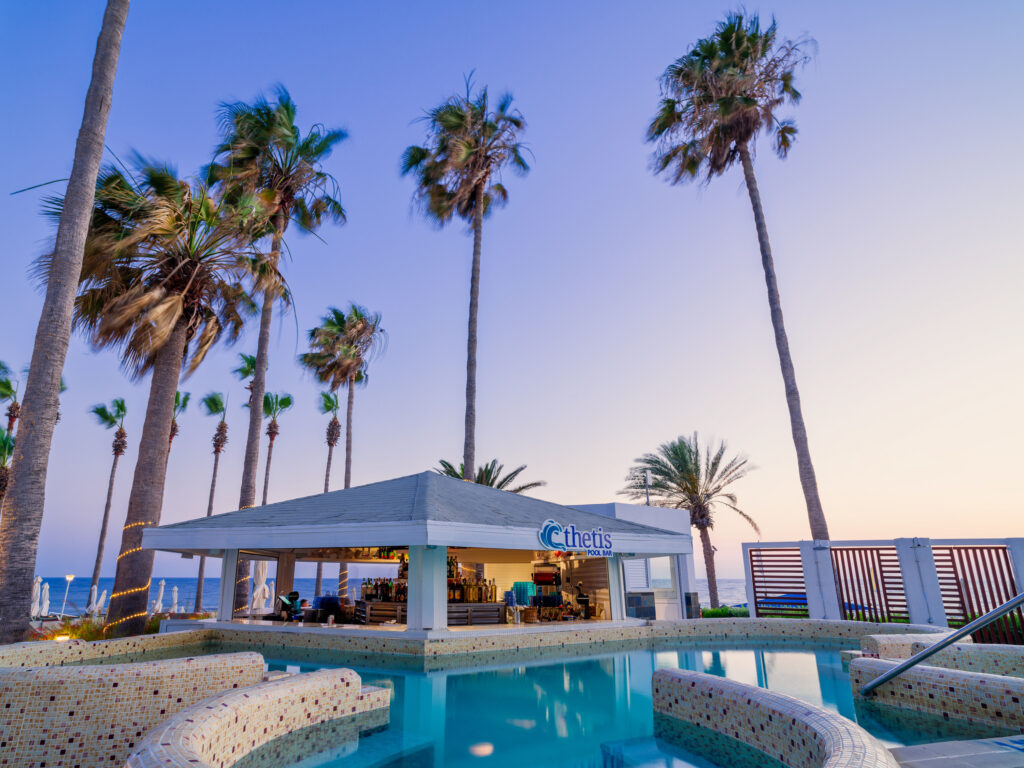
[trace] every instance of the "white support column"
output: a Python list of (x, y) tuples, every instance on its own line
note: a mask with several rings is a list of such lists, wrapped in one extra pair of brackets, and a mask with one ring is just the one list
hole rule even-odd
[(1024, 538), (1008, 538), (1006, 543), (1013, 571), (1014, 581), (1018, 594), (1024, 593)]
[(899, 538), (894, 540), (894, 545), (897, 551), (907, 604), (910, 622), (916, 624), (926, 624), (940, 626), (947, 626), (947, 620), (944, 609), (938, 577), (930, 542), (927, 538)]
[(677, 597), (679, 604), (679, 617), (688, 618), (686, 598), (687, 594), (697, 595), (694, 559), (692, 552), (684, 554), (671, 555), (670, 564), (673, 579), (677, 592)]
[(752, 619), (757, 617), (756, 606), (756, 601), (752, 577), (751, 562), (749, 551), (754, 545), (747, 543), (742, 543), (742, 551), (745, 579), (745, 591), (749, 615)]
[(218, 607), (216, 617), (218, 621), (231, 621), (233, 614), (234, 591), (236, 566), (238, 558), (238, 550), (225, 550), (222, 556)]
[(607, 559), (609, 589), (610, 617), (613, 621), (620, 621), (626, 619), (624, 583), (621, 556), (616, 554)]
[(835, 620), (842, 619), (831, 557), (829, 540), (803, 541), (799, 545), (806, 589), (809, 617), (813, 619), (826, 619)]
[(407, 628), (411, 630), (447, 630), (447, 548), (439, 546), (427, 546), (417, 545), (409, 547), (408, 584), (409, 588)]

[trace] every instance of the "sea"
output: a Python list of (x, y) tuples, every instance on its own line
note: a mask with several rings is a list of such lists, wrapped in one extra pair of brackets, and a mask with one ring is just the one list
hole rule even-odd
[[(63, 610), (64, 615), (76, 616), (85, 614), (89, 601), (90, 579), (86, 577), (75, 578), (68, 586), (64, 576), (44, 577), (44, 581), (49, 584), (50, 614), (61, 613), (66, 586), (67, 598)], [(149, 602), (156, 601), (160, 581), (164, 580), (163, 611), (169, 611), (172, 604), (172, 590), (176, 586), (179, 612), (189, 612), (193, 610), (198, 580), (194, 577), (164, 577), (154, 576), (151, 583)], [(746, 602), (744, 581), (740, 579), (718, 579), (720, 601), (724, 605), (740, 605)], [(204, 583), (202, 611), (216, 611), (219, 592), (220, 578), (205, 578)], [(312, 596), (316, 579), (295, 577), (295, 587), (302, 596)], [(702, 605), (707, 606), (709, 602), (707, 583), (705, 579), (697, 579), (698, 594)], [(111, 576), (99, 579), (98, 592), (106, 591), (109, 599), (114, 580)], [(350, 571), (349, 591), (352, 595), (363, 577)], [(652, 578), (652, 585), (656, 588), (671, 588), (671, 579)], [(337, 572), (331, 575), (325, 572), (324, 589), (331, 590)]]

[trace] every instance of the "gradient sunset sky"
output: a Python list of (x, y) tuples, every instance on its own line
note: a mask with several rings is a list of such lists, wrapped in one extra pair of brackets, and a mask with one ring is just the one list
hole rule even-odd
[[(319, 239), (290, 232), (286, 272), (295, 296), (294, 312), (275, 326), (267, 389), (293, 393), (298, 405), (281, 419), (270, 490), (271, 501), (315, 493), (322, 489), (325, 419), (315, 411), (317, 386), (293, 361), (324, 308), (354, 300), (382, 314), (391, 342), (356, 395), (354, 483), (412, 474), (461, 457), (466, 320), (471, 241), (460, 224), (439, 233), (411, 208), (412, 182), (398, 175), (401, 151), (424, 137), (418, 116), (458, 88), (467, 72), (497, 93), (509, 88), (526, 118), (534, 169), (525, 179), (507, 175), (511, 203), (485, 223), (481, 297), (477, 457), (529, 466), (523, 477), (548, 481), (534, 495), (563, 504), (614, 501), (633, 458), (682, 433), (723, 438), (758, 468), (736, 487), (742, 508), (758, 520), (768, 541), (808, 538), (807, 526), (749, 203), (738, 171), (706, 187), (672, 187), (651, 174), (644, 130), (657, 105), (657, 75), (731, 8), (718, 2), (504, 3), (133, 3), (124, 37), (106, 143), (122, 158), (136, 150), (195, 174), (216, 144), (216, 105), (285, 84), (299, 106), (299, 123), (344, 127), (351, 133), (326, 166), (339, 179), (349, 224), (325, 227)], [(783, 36), (816, 38), (819, 53), (800, 76), (799, 143), (783, 163), (762, 144), (756, 162), (824, 509), (834, 538), (1024, 536), (1021, 436), (1024, 432), (1024, 255), (1020, 238), (1024, 54), (1021, 3), (780, 2), (747, 8), (776, 16)], [(28, 361), (42, 297), (26, 271), (53, 235), (39, 211), (42, 192), (6, 193), (68, 174), (104, 3), (3, 3), (4, 120), (0, 123), (4, 328), (0, 358), (19, 370)], [(112, 351), (96, 353), (77, 335), (68, 355), (61, 421), (55, 433), (37, 572), (89, 574), (109, 472), (111, 434), (94, 425), (87, 407), (120, 395), (127, 399), (130, 449), (120, 469), (104, 574), (112, 576), (149, 386), (127, 382)], [(255, 351), (255, 326), (235, 349), (219, 348), (181, 388), (194, 396), (171, 453), (163, 522), (205, 514), (214, 420), (201, 415), (197, 400), (212, 389), (231, 393), (230, 436), (218, 481), (217, 512), (236, 508), (244, 438), (244, 389), (229, 374), (239, 351)], [(732, 512), (721, 511), (713, 535), (722, 576), (741, 576), (739, 544), (753, 534)], [(158, 554), (156, 575), (194, 575), (196, 562)], [(335, 460), (335, 488), (343, 482), (340, 457)]]

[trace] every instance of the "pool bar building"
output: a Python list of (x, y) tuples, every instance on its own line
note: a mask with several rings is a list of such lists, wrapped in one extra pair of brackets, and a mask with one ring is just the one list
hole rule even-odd
[[(676, 510), (621, 504), (564, 506), (455, 479), (431, 471), (390, 480), (153, 528), (143, 532), (142, 546), (150, 549), (221, 558), (221, 589), (215, 622), (257, 628), (277, 625), (285, 618), (303, 618), (302, 614), (281, 615), (281, 597), (292, 592), (296, 562), (335, 563), (345, 575), (348, 563), (400, 563), (399, 576), (361, 595), (344, 615), (346, 624), (357, 623), (364, 629), (402, 630), (419, 634), (517, 621), (550, 631), (555, 623), (578, 628), (581, 621), (630, 625), (625, 594), (652, 557), (669, 557), (673, 584), (670, 604), (659, 604), (657, 618), (676, 619), (692, 616), (697, 607), (692, 545), (687, 515)], [(234, 597), (238, 559), (276, 562), (275, 604), (269, 612), (257, 612)], [(305, 612), (304, 630), (337, 632), (332, 615)], [(344, 605), (345, 583), (338, 584)]]

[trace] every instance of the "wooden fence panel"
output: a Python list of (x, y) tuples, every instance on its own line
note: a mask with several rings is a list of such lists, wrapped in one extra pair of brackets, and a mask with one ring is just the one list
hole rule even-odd
[(841, 613), (845, 619), (859, 621), (909, 623), (909, 614), (897, 550), (894, 546), (832, 546), (831, 553)]
[(760, 548), (750, 547), (749, 552), (750, 570), (754, 595), (754, 605), (750, 606), (753, 617), (808, 618), (806, 588), (800, 551), (798, 547)]
[[(1008, 550), (1005, 545), (936, 545), (932, 547), (943, 601), (949, 627), (959, 627), (999, 606), (1018, 594), (1017, 587)], [(1019, 608), (971, 636), (976, 642), (1012, 644), (1024, 644), (1024, 611)]]

